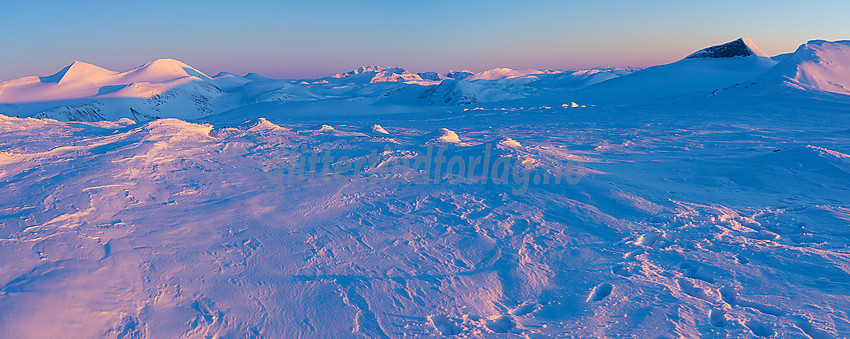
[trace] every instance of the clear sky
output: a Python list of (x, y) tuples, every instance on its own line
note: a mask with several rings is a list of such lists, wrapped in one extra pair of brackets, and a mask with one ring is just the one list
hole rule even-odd
[(158, 58), (177, 58), (211, 75), (224, 71), (239, 73), (256, 72), (275, 78), (315, 77), (346, 71), (361, 65), (400, 66), (412, 71), (483, 70), (495, 67), (561, 69), (600, 66), (646, 66), (671, 62), (701, 48), (747, 36), (770, 55), (788, 52), (810, 39), (841, 40), (850, 39), (850, 0), (820, 1), (685, 1), (625, 0), (567, 1), (545, 0), (501, 1), (426, 0), (236, 1), (78, 1), (0, 0), (0, 81), (27, 75), (50, 75), (77, 59), (120, 72)]

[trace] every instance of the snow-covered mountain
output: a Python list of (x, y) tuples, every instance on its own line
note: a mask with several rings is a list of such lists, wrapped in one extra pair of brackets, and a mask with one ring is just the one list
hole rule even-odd
[[(340, 81), (333, 81), (338, 83), (359, 84), (366, 82), (370, 83), (385, 82), (423, 83), (427, 81), (418, 74), (412, 73), (400, 67), (392, 67), (386, 68), (378, 66), (363, 66), (359, 68), (345, 73), (336, 74), (330, 77), (332, 79), (340, 79)], [(427, 79), (431, 81), (436, 79)], [(438, 76), (436, 80), (440, 80)], [(334, 80), (326, 79), (332, 81)]]
[(193, 81), (211, 81), (208, 76), (186, 64), (172, 59), (159, 59), (125, 72), (115, 72), (83, 62), (76, 61), (53, 75), (41, 77), (30, 76), (0, 83), (0, 102), (9, 103), (42, 102), (91, 97), (136, 98), (148, 98)]
[(773, 57), (777, 64), (761, 74), (750, 79), (717, 89), (712, 93), (720, 97), (731, 97), (730, 100), (756, 96), (774, 96), (778, 93), (782, 93), (784, 97), (795, 97), (799, 98), (814, 97), (829, 98), (842, 101), (850, 94), (850, 51), (850, 41), (839, 41), (831, 42), (820, 40), (814, 40), (802, 45), (794, 52)]
[(225, 85), (230, 81), (229, 89), (233, 87), (233, 81), (238, 84), (238, 80), (228, 80), (229, 76), (223, 75), (214, 79), (184, 63), (173, 59), (159, 59), (124, 72), (116, 72), (86, 63), (77, 61), (52, 75), (41, 77), (31, 76), (0, 83), (0, 103), (7, 104), (5, 108), (15, 115), (35, 116), (65, 120), (87, 120), (98, 116), (104, 119), (131, 118), (135, 120), (145, 117), (175, 116), (185, 118), (193, 118), (213, 113), (218, 99), (223, 92), (215, 83)]
[(34, 116), (64, 120), (91, 120), (127, 118), (138, 120), (172, 117), (187, 119), (196, 119), (206, 115), (223, 113), (246, 105), (269, 102), (279, 105), (309, 101), (344, 101), (361, 105), (426, 106), (467, 105), (518, 99), (541, 93), (575, 89), (629, 73), (634, 70), (625, 68), (605, 68), (565, 71), (516, 70), (500, 68), (474, 73), (467, 71), (449, 72), (444, 75), (434, 72), (411, 72), (399, 67), (363, 66), (351, 71), (317, 79), (291, 80), (276, 80), (252, 73), (244, 76), (223, 72), (211, 77), (179, 60), (160, 59), (125, 72), (115, 72), (77, 61), (56, 74), (42, 77), (27, 77), (0, 83), (0, 113), (21, 116)]
[[(575, 99), (594, 104), (615, 104), (646, 103), (680, 98), (733, 95), (737, 97), (757, 95), (771, 95), (780, 92), (798, 96), (823, 95), (850, 95), (850, 41), (837, 41), (833, 42), (814, 40), (802, 45), (793, 53), (769, 57), (749, 39), (742, 38), (731, 42), (702, 49), (674, 63), (651, 67), (589, 87), (573, 94)], [(806, 90), (811, 93), (799, 93)]]
[(577, 99), (594, 104), (617, 104), (640, 103), (674, 98), (685, 95), (699, 95), (755, 78), (777, 64), (756, 46), (751, 40), (742, 38), (734, 41), (700, 50), (674, 63), (650, 67), (633, 73), (596, 84), (576, 93)]

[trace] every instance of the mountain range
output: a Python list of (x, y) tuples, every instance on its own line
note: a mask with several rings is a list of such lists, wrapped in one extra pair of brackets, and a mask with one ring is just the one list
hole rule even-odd
[(740, 39), (699, 50), (673, 63), (645, 68), (613, 67), (573, 70), (548, 70), (497, 68), (477, 73), (468, 71), (432, 72), (411, 72), (399, 67), (364, 66), (351, 71), (317, 79), (275, 80), (253, 73), (242, 76), (224, 72), (211, 77), (181, 61), (170, 59), (159, 59), (124, 72), (111, 71), (88, 63), (77, 61), (50, 76), (29, 76), (0, 83), (0, 113), (13, 116), (35, 117), (69, 121), (90, 121), (129, 118), (139, 122), (169, 117), (193, 120), (212, 115), (240, 115), (250, 109), (303, 111), (311, 103), (319, 103), (323, 107), (340, 107), (348, 111), (370, 111), (383, 112), (406, 111), (420, 107), (465, 106), (477, 105), (510, 107), (529, 102), (568, 103), (577, 101), (589, 105), (611, 105), (636, 104), (694, 96), (709, 96), (782, 90), (809, 91), (850, 95), (850, 41), (831, 42), (814, 40), (800, 46), (794, 53), (771, 58), (748, 38)]

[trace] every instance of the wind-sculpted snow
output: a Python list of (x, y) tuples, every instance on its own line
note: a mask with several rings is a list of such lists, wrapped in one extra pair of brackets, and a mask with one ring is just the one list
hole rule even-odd
[(840, 337), (850, 332), (850, 273), (848, 188), (850, 184), (848, 106), (819, 100), (787, 101), (766, 97), (726, 102), (704, 98), (697, 102), (620, 108), (571, 105), (518, 109), (461, 109), (380, 115), (279, 115), (228, 124), (213, 119), (213, 125), (166, 119), (137, 123), (127, 119), (86, 123), (0, 116), (0, 332), (5, 337), (201, 338), (206, 337), (565, 337)]

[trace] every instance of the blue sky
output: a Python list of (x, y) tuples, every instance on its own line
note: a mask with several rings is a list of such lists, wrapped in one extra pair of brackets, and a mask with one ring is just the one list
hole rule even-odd
[(238, 73), (256, 72), (276, 78), (310, 77), (337, 73), (363, 65), (401, 66), (413, 71), (464, 69), (478, 71), (494, 67), (529, 68), (577, 68), (603, 65), (622, 66), (647, 66), (675, 61), (698, 49), (742, 36), (751, 38), (768, 54), (788, 53), (809, 39), (850, 40), (850, 1), (801, 2), (797, 1), (574, 1), (536, 0), (514, 1), (383, 1), (175, 1), (0, 1), (0, 80), (53, 73), (77, 59), (115, 70), (125, 70), (158, 58), (176, 58), (212, 75), (222, 71)]

